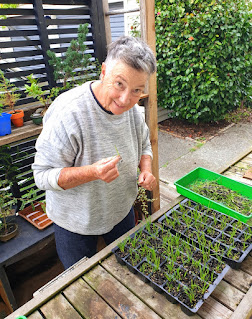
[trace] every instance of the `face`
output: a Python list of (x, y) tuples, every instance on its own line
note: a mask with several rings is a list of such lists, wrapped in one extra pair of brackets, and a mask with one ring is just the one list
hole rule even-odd
[(108, 111), (109, 111), (116, 115), (119, 115), (128, 110), (132, 108), (139, 100), (141, 95), (144, 91), (144, 88), (148, 78), (148, 74), (142, 71), (136, 70), (121, 62), (117, 62), (109, 73), (106, 73), (106, 66), (103, 62), (102, 66), (101, 77), (102, 84), (97, 97), (102, 106)]

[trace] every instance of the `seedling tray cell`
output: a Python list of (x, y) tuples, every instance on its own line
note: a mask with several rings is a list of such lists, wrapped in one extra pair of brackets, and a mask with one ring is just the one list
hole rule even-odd
[[(202, 205), (187, 199), (185, 199), (175, 206), (159, 219), (158, 222), (165, 228), (170, 230), (174, 234), (179, 233), (186, 240), (193, 243), (194, 242), (197, 247), (207, 247), (210, 249), (213, 256), (219, 256), (234, 269), (240, 268), (242, 262), (252, 249), (252, 227), (232, 217), (208, 208)], [(178, 212), (176, 220), (170, 216), (176, 216), (176, 212)], [(206, 224), (206, 220), (209, 220), (209, 224)], [(202, 227), (199, 226), (202, 222)]]
[(203, 168), (198, 167), (175, 182), (176, 187), (178, 192), (184, 196), (204, 205), (208, 207), (233, 217), (245, 223), (252, 217), (252, 212), (247, 215), (243, 214), (228, 207), (221, 203), (201, 195), (195, 192), (190, 189), (191, 185), (197, 181), (214, 181), (221, 185), (222, 185), (233, 191), (234, 191), (247, 198), (252, 200), (252, 187), (234, 180), (227, 177)]
[[(120, 263), (126, 265), (131, 272), (136, 274), (145, 282), (151, 285), (154, 290), (165, 295), (167, 299), (173, 303), (179, 303), (183, 311), (188, 315), (192, 315), (197, 312), (204, 302), (223, 278), (230, 268), (220, 259), (218, 260), (211, 256), (209, 252), (202, 253), (205, 257), (204, 261), (198, 261), (193, 258), (194, 254), (198, 252), (201, 253), (200, 249), (196, 247), (195, 243), (185, 241), (180, 235), (165, 229), (159, 223), (151, 223), (133, 234), (125, 240), (122, 246), (120, 242), (112, 251)], [(140, 239), (140, 245), (134, 250), (129, 242), (135, 241), (136, 238)], [(195, 298), (194, 302), (190, 303), (188, 295)], [(199, 292), (194, 296), (194, 292), (195, 288)], [(152, 241), (159, 244), (152, 245)], [(137, 258), (132, 260), (136, 253)], [(122, 248), (124, 253), (120, 254)], [(189, 272), (187, 267), (191, 267)], [(173, 284), (171, 286), (171, 279)]]

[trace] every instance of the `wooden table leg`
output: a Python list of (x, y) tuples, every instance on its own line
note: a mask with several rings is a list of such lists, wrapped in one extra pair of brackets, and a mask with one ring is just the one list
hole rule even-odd
[(8, 278), (5, 271), (4, 267), (0, 266), (0, 294), (4, 302), (10, 311), (11, 312), (18, 308), (17, 307), (16, 301), (11, 288)]

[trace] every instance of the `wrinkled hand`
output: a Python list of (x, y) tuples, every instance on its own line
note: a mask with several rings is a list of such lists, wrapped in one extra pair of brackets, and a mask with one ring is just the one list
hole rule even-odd
[(120, 161), (121, 157), (119, 156), (114, 156), (116, 157), (111, 157), (103, 159), (91, 165), (93, 166), (95, 170), (95, 174), (96, 178), (101, 180), (107, 183), (109, 183), (116, 179), (119, 175), (119, 172), (117, 168), (117, 163)]
[(148, 171), (145, 171), (140, 173), (138, 181), (140, 186), (144, 187), (146, 190), (153, 191), (153, 190), (157, 185), (156, 179), (153, 175), (153, 174)]

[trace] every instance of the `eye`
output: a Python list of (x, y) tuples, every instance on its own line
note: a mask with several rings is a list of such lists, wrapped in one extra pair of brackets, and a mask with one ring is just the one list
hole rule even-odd
[(134, 89), (132, 92), (134, 96), (140, 96), (141, 95), (143, 91), (140, 89)]
[(122, 82), (118, 81), (117, 80), (114, 84), (116, 89), (123, 90), (124, 86)]

